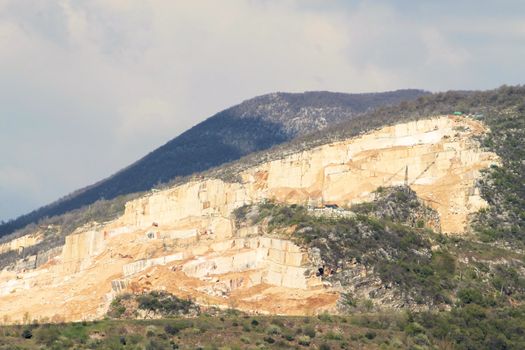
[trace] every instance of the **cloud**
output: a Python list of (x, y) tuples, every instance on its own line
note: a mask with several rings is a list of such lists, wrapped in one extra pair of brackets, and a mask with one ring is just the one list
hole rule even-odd
[(153, 96), (146, 96), (141, 98), (133, 103), (122, 106), (117, 112), (121, 120), (115, 131), (116, 135), (120, 142), (124, 143), (137, 135), (146, 134), (154, 134), (161, 130), (172, 127), (171, 123), (176, 107), (172, 105), (170, 101)]
[(0, 167), (0, 193), (2, 196), (2, 200), (0, 200), (0, 212), (3, 213), (3, 217), (0, 217), (0, 222), (4, 219), (19, 214), (19, 206), (23, 206), (28, 204), (33, 205), (37, 203), (34, 199), (39, 197), (41, 191), (35, 174), (29, 173), (26, 170), (8, 165), (6, 166)]
[[(365, 1), (231, 0), (220, 1), (102, 0), (81, 1), (63, 0), (0, 0), (0, 150), (0, 169), (18, 169), (21, 173), (7, 172), (0, 187), (0, 200), (16, 203), (11, 209), (0, 208), (0, 219), (18, 215), (113, 173), (214, 113), (250, 97), (273, 91), (327, 90), (353, 92), (374, 91), (410, 87), (438, 90), (494, 87), (502, 83), (516, 84), (525, 72), (521, 61), (525, 54), (522, 43), (525, 32), (520, 2), (480, 6), (478, 11), (472, 10), (473, 2), (458, 4), (450, 2)], [(30, 180), (13, 185), (22, 173), (31, 175)]]
[(468, 63), (470, 56), (467, 50), (462, 47), (458, 47), (453, 45), (447, 41), (443, 34), (439, 32), (440, 31), (433, 28), (431, 29), (426, 29), (421, 32), (421, 39), (424, 41), (427, 53), (427, 58), (424, 63), (427, 65), (443, 65), (449, 67), (460, 67)]
[(1, 189), (9, 189), (18, 191), (22, 191), (28, 189), (36, 192), (39, 190), (36, 179), (34, 174), (27, 173), (24, 169), (17, 168), (10, 166), (6, 166), (0, 169), (0, 183)]

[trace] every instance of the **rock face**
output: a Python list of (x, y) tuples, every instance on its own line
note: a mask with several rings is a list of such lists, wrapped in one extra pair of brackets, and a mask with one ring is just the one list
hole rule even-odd
[(32, 246), (36, 244), (42, 240), (42, 236), (39, 232), (34, 234), (26, 235), (0, 244), (0, 254), (5, 253), (11, 251), (16, 251)]
[(316, 267), (305, 250), (290, 241), (270, 237), (256, 227), (237, 228), (231, 214), (233, 210), (243, 205), (270, 199), (287, 203), (300, 203), (318, 206), (330, 204), (344, 206), (373, 199), (373, 191), (382, 186), (408, 185), (428, 205), (438, 212), (443, 233), (465, 233), (468, 216), (485, 205), (474, 186), (481, 170), (498, 161), (494, 154), (481, 151), (472, 137), (485, 131), (483, 125), (470, 119), (443, 116), (383, 128), (355, 138), (318, 147), (253, 167), (240, 174), (241, 182), (229, 183), (216, 179), (193, 181), (128, 202), (123, 216), (113, 222), (83, 230), (66, 238), (62, 253), (36, 269), (27, 272), (1, 271), (0, 276), (0, 311), (9, 320), (21, 319), (26, 311), (33, 318), (77, 320), (101, 317), (115, 294), (124, 291), (164, 290), (182, 297), (190, 297), (198, 302), (264, 313), (301, 314), (335, 309), (339, 294), (315, 276)]
[(401, 186), (395, 186), (397, 187), (379, 188), (375, 191), (373, 202), (352, 206), (352, 211), (358, 213), (377, 218), (402, 223), (407, 226), (416, 227), (426, 227), (435, 232), (441, 232), (440, 218), (437, 212), (426, 206), (409, 187)]
[(468, 215), (486, 206), (475, 186), (475, 181), (479, 174), (479, 170), (497, 162), (496, 155), (479, 150), (471, 136), (483, 133), (484, 129), (481, 124), (466, 118), (440, 117), (390, 126), (350, 140), (330, 144), (291, 155), (281, 159), (266, 163), (241, 173), (243, 183), (228, 183), (218, 180), (192, 182), (127, 203), (123, 220), (126, 224), (144, 227), (156, 221), (167, 223), (176, 221), (186, 217), (205, 215), (227, 217), (232, 210), (242, 205), (268, 199), (291, 203), (335, 204), (345, 206), (373, 199), (373, 191), (381, 186), (409, 185), (421, 199), (440, 214), (443, 233), (464, 233)]
[(145, 191), (155, 187), (159, 183), (166, 183), (180, 176), (184, 176), (203, 171), (240, 158), (250, 153), (263, 150), (288, 141), (300, 135), (305, 135), (343, 121), (347, 121), (365, 112), (381, 106), (396, 105), (403, 101), (413, 100), (430, 93), (419, 90), (399, 90), (390, 92), (357, 94), (335, 93), (325, 91), (298, 93), (274, 93), (253, 98), (218, 113), (193, 127), (124, 169), (107, 178), (37, 210), (4, 224), (0, 224), (0, 237), (46, 217), (56, 216), (92, 203), (100, 199), (112, 199), (121, 195)]

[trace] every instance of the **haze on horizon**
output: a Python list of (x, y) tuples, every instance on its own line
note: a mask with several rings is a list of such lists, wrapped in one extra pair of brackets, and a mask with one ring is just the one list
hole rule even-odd
[(366, 92), (413, 88), (437, 91), (456, 89), (490, 89), (503, 85), (523, 84), (525, 75), (525, 2), (519, 0), (485, 1), (405, 1), (241, 0), (184, 2), (107, 0), (74, 1), (70, 0), (0, 0), (0, 176), (0, 221), (13, 218), (110, 175), (218, 111), (257, 95), (277, 91), (327, 90), (345, 92)]

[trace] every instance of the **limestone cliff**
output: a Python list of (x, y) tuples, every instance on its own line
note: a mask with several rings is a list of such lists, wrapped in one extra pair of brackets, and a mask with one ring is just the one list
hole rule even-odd
[(16, 238), (8, 241), (4, 243), (0, 243), (0, 254), (5, 253), (11, 251), (16, 251), (32, 246), (36, 244), (42, 240), (42, 232), (35, 232), (35, 233)]
[(494, 154), (481, 151), (471, 137), (483, 133), (485, 128), (479, 123), (465, 118), (441, 117), (390, 126), (352, 139), (323, 146), (291, 155), (281, 159), (259, 165), (242, 173), (242, 183), (228, 183), (218, 180), (209, 180), (192, 182), (133, 201), (126, 205), (126, 213), (122, 219), (125, 224), (145, 227), (154, 222), (169, 224), (186, 217), (206, 215), (228, 216), (232, 209), (248, 203), (269, 199), (291, 203), (337, 204), (341, 206), (372, 200), (372, 191), (381, 186), (409, 185), (417, 194), (441, 215), (443, 233), (464, 233), (467, 216), (485, 206), (475, 185), (475, 180), (479, 175), (479, 171), (498, 161)]
[(480, 170), (498, 162), (496, 155), (481, 150), (473, 137), (486, 131), (482, 124), (467, 118), (441, 116), (382, 128), (355, 138), (325, 145), (253, 167), (240, 174), (241, 182), (230, 183), (217, 179), (202, 179), (150, 194), (127, 203), (124, 215), (112, 222), (80, 230), (67, 238), (60, 254), (32, 271), (0, 271), (0, 313), (11, 321), (22, 318), (26, 311), (33, 318), (77, 320), (101, 317), (115, 294), (124, 291), (138, 292), (156, 289), (165, 290), (183, 297), (190, 296), (198, 302), (264, 313), (295, 314), (333, 310), (339, 297), (337, 292), (315, 275), (316, 267), (305, 249), (285, 239), (268, 236), (257, 227), (236, 227), (231, 212), (241, 206), (270, 199), (286, 203), (299, 203), (316, 206), (331, 204), (345, 206), (373, 199), (373, 191), (382, 186), (409, 185), (423, 202), (439, 213), (442, 232), (461, 234), (465, 232), (469, 215), (486, 205), (479, 195), (476, 185)]

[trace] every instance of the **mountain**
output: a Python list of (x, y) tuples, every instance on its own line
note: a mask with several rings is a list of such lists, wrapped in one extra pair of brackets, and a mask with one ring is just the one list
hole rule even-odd
[(400, 90), (392, 92), (352, 94), (325, 92), (285, 93), (274, 93), (253, 98), (216, 114), (173, 139), (136, 162), (106, 179), (75, 192), (57, 201), (4, 224), (0, 225), (0, 236), (6, 235), (31, 223), (36, 223), (42, 218), (56, 216), (87, 205), (101, 199), (112, 199), (118, 196), (148, 190), (159, 184), (168, 182), (177, 177), (185, 176), (211, 168), (240, 158), (252, 152), (263, 150), (301, 136), (353, 118), (372, 109), (388, 105), (394, 105), (404, 101), (414, 100), (429, 93), (420, 90)]
[[(379, 108), (272, 148), (136, 196), (123, 206), (120, 199), (95, 204), (47, 220), (20, 236), (0, 244), (0, 306), (4, 323), (14, 323), (0, 340), (11, 348), (21, 344), (35, 348), (44, 346), (105, 348), (128, 342), (148, 348), (189, 348), (219, 346), (245, 348), (247, 344), (262, 344), (269, 348), (315, 347), (326, 349), (353, 347), (388, 347), (414, 349), (523, 349), (525, 345), (525, 185), (525, 87), (504, 87), (489, 91), (436, 93), (394, 106)], [(105, 217), (109, 204), (119, 207), (112, 219)], [(137, 329), (135, 318), (149, 318)], [(47, 323), (60, 323), (61, 331)], [(83, 321), (68, 326), (65, 321)], [(126, 332), (114, 331), (125, 326)]]

